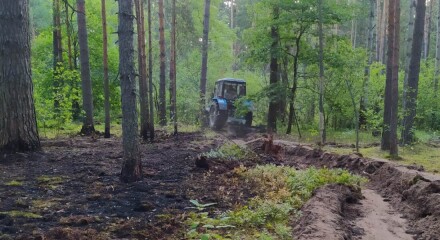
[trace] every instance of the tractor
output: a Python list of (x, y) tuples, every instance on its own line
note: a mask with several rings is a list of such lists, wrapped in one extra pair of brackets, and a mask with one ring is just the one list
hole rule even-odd
[(206, 110), (209, 115), (209, 127), (215, 130), (219, 130), (223, 128), (226, 123), (230, 125), (251, 127), (252, 123), (253, 114), (252, 110), (253, 106), (251, 101), (245, 99), (246, 93), (246, 81), (239, 79), (225, 78), (216, 81), (214, 90), (212, 96), (212, 100)]

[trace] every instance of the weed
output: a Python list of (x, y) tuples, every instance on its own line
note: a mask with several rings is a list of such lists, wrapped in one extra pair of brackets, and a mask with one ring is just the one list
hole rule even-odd
[(15, 180), (13, 180), (4, 184), (7, 186), (22, 186), (23, 184), (23, 182), (21, 181)]
[(0, 214), (10, 215), (8, 216), (12, 217), (16, 217), (33, 218), (42, 218), (42, 216), (34, 213), (29, 212), (19, 211), (14, 210), (12, 211), (4, 212), (0, 212)]
[(253, 152), (236, 144), (232, 143), (226, 143), (221, 146), (217, 149), (204, 154), (206, 157), (211, 158), (216, 158), (232, 160), (249, 159), (254, 159), (257, 155)]

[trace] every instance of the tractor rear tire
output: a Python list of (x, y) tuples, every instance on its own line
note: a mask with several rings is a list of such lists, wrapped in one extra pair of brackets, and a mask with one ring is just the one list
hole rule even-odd
[(214, 130), (219, 130), (222, 128), (223, 128), (227, 121), (228, 116), (227, 111), (228, 110), (220, 110), (217, 103), (216, 105), (211, 106), (209, 114), (209, 122), (210, 128), (212, 128)]
[(253, 119), (253, 112), (248, 112), (245, 117), (245, 126), (247, 127), (251, 127)]

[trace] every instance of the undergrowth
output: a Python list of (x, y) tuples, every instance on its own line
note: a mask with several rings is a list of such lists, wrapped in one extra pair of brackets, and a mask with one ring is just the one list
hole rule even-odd
[(298, 171), (291, 167), (270, 165), (264, 165), (249, 169), (244, 167), (237, 168), (235, 171), (243, 180), (246, 184), (252, 184), (257, 195), (249, 200), (246, 205), (236, 207), (232, 210), (212, 215), (203, 209), (202, 211), (190, 213), (186, 223), (188, 227), (186, 238), (193, 239), (292, 239), (292, 230), (289, 223), (292, 219), (297, 217), (301, 214), (299, 210), (305, 202), (310, 199), (314, 190), (327, 184), (342, 184), (352, 186), (359, 186), (367, 180), (357, 175), (350, 174), (347, 170), (338, 170), (309, 168), (303, 171)]

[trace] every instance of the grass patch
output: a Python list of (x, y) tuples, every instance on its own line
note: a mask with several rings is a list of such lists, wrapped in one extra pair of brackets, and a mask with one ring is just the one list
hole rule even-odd
[(16, 217), (31, 218), (42, 218), (42, 216), (34, 213), (29, 212), (19, 211), (14, 210), (12, 211), (4, 212), (0, 212), (0, 214), (10, 215), (8, 216), (12, 217)]
[(196, 212), (190, 213), (186, 223), (188, 227), (188, 231), (185, 238), (190, 239), (286, 239), (292, 239), (292, 230), (289, 223), (292, 218), (296, 217), (300, 214), (299, 210), (305, 202), (309, 201), (313, 191), (322, 186), (332, 183), (344, 184), (351, 186), (359, 186), (366, 181), (366, 179), (343, 170), (337, 170), (311, 168), (304, 171), (298, 171), (293, 168), (289, 167), (270, 165), (265, 165), (249, 169), (241, 167), (234, 171), (244, 179), (242, 180), (254, 185), (257, 196), (249, 200), (245, 206), (237, 206), (235, 209), (212, 216), (207, 212)]
[(218, 148), (216, 149), (203, 154), (204, 155), (209, 158), (215, 158), (232, 160), (249, 159), (255, 159), (257, 156), (254, 152), (246, 148), (240, 146), (234, 143), (225, 143)]
[(11, 180), (13, 181), (10, 181), (4, 184), (7, 186), (22, 186), (23, 184), (23, 182), (21, 181), (15, 180)]
[[(433, 172), (437, 173), (440, 172), (440, 148), (430, 146), (423, 143), (419, 143), (411, 146), (399, 147), (399, 157), (402, 159), (396, 160), (390, 160), (399, 164), (410, 165), (420, 165), (424, 167), (426, 171)], [(372, 147), (368, 148), (361, 148), (360, 152), (364, 157), (373, 158), (385, 159), (389, 159), (389, 151), (383, 151), (378, 147)], [(340, 154), (349, 154), (353, 152), (353, 149), (349, 148), (337, 148), (327, 147), (324, 149)]]
[(55, 189), (62, 183), (64, 182), (64, 178), (61, 176), (56, 176), (42, 175), (37, 178), (38, 183), (42, 186), (46, 188), (54, 190)]

